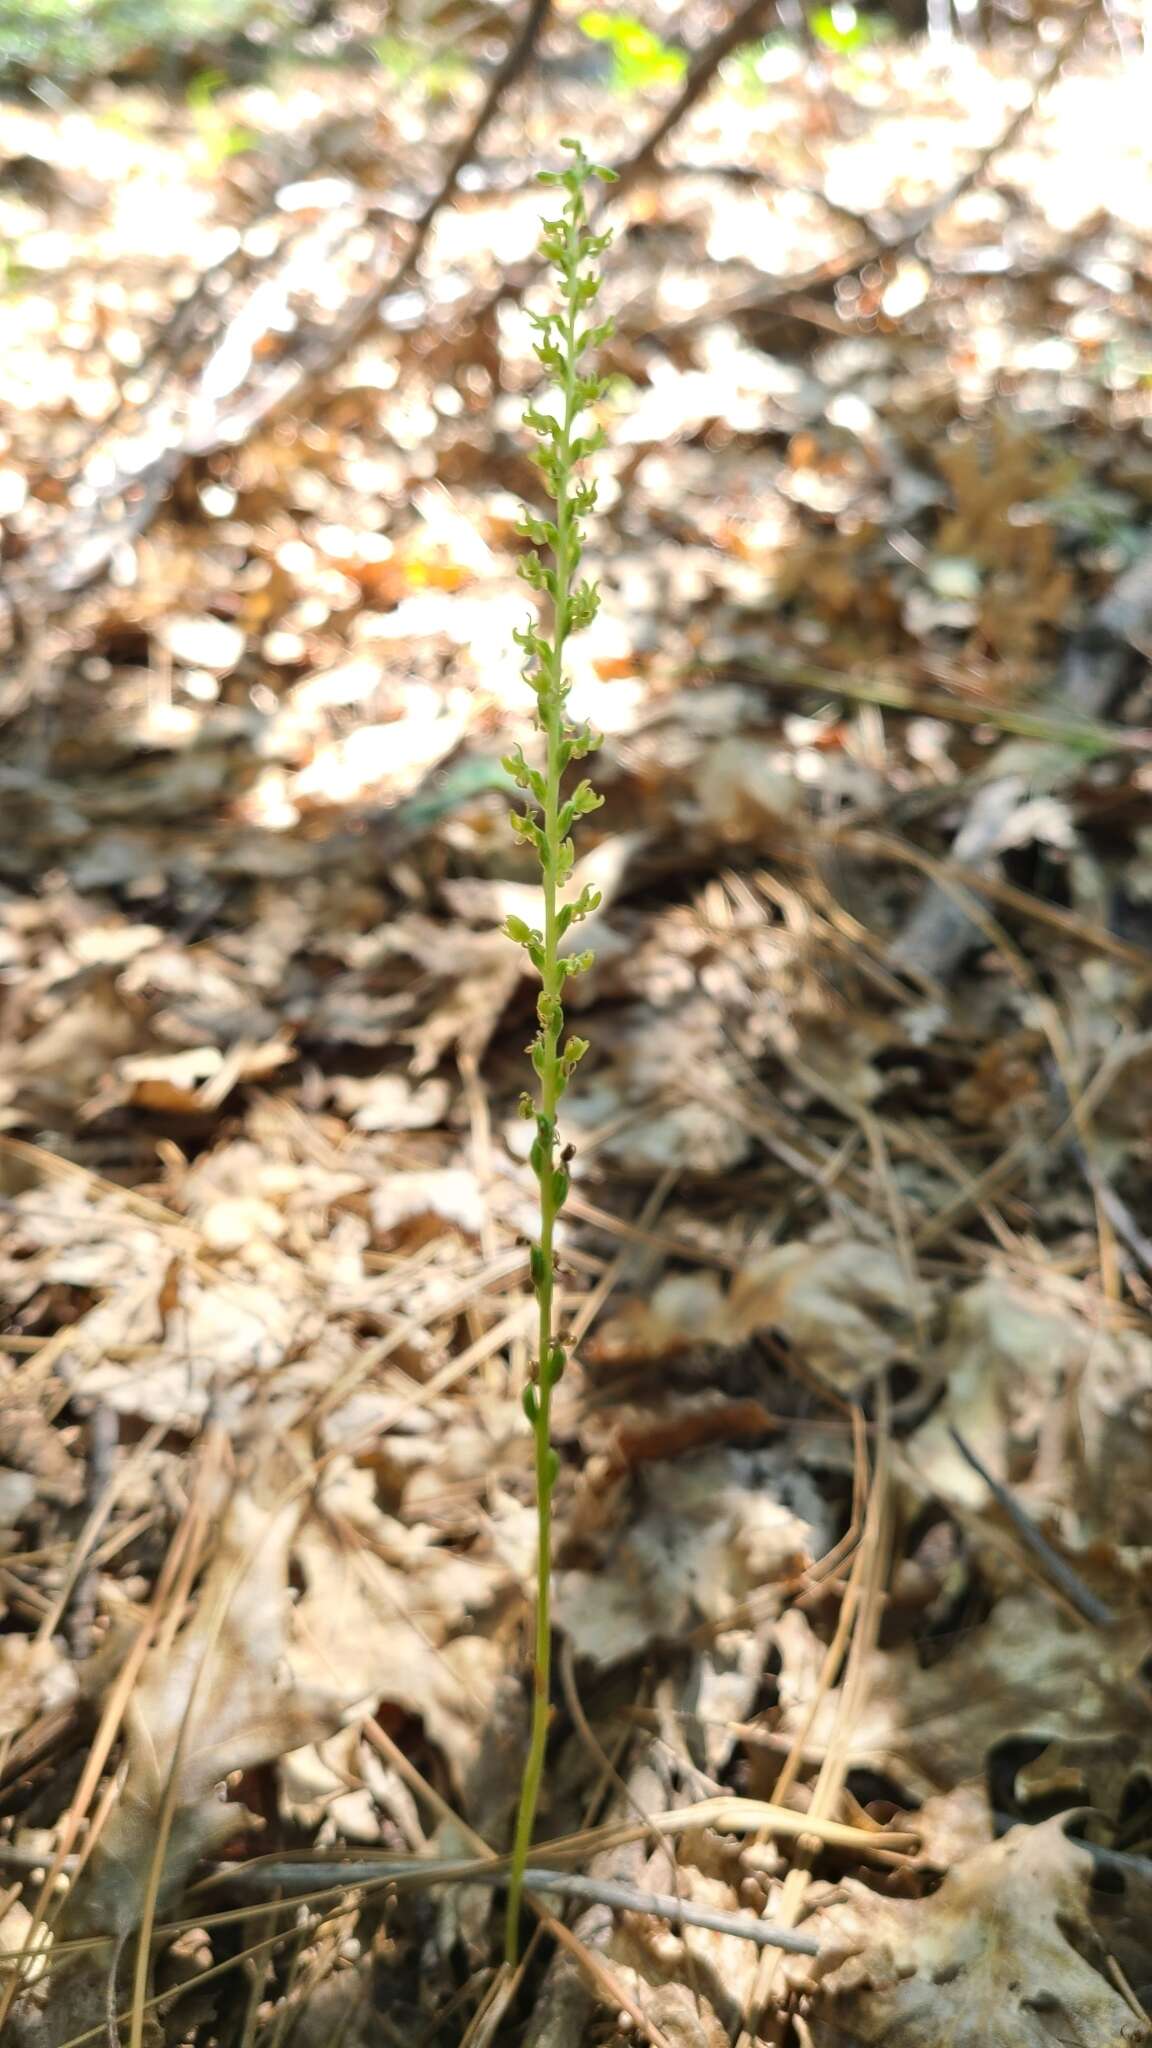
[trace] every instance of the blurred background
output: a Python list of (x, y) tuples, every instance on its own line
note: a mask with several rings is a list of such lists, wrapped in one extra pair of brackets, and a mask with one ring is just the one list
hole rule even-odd
[[(842, 1579), (858, 1530), (886, 1374), (903, 1462), (890, 1585), (859, 1658), (878, 1705), (841, 1810), (876, 1827), (940, 1792), (939, 1869), (1014, 1821), (1090, 1804), (1133, 1864), (1147, 1824), (1147, 1712), (1132, 1642), (1081, 1625), (1147, 1605), (1152, 1354), (1152, 63), (1142, 0), (892, 0), (376, 5), (373, 0), (0, 0), (0, 1377), (0, 1643), (24, 1676), (0, 1715), (0, 1849), (14, 1886), (1, 1949), (40, 1937), (24, 1871), (74, 1838), (105, 1646), (180, 1559), (168, 1644), (199, 1569), (230, 1569), (240, 1538), (217, 1514), (225, 1465), (254, 1526), (282, 1455), (302, 1510), (228, 1633), (202, 1707), (211, 1780), (246, 1773), (232, 1859), (267, 1848), (428, 1847), (447, 1801), (492, 1844), (505, 1841), (519, 1773), (524, 1626), (532, 1547), (523, 1236), (534, 1214), (519, 1098), (535, 998), (501, 920), (534, 913), (535, 876), (508, 828), (508, 748), (532, 744), (516, 517), (541, 489), (521, 415), (534, 388), (541, 188), (569, 133), (620, 174), (604, 203), (605, 388), (588, 559), (603, 605), (571, 650), (572, 712), (604, 733), (577, 877), (604, 892), (573, 1006), (592, 1048), (564, 1108), (576, 1155), (564, 1239), (564, 1312), (580, 1338), (558, 1402), (558, 1613), (604, 1742), (673, 1804), (715, 1787), (810, 1796)], [(158, 1982), (212, 1978), (190, 2020), (162, 2015), (176, 2044), (458, 2042), (499, 1946), (472, 1892), (460, 1915), (390, 1921), (379, 1897), (241, 1953), (221, 1926), (157, 1950)], [(625, 1958), (677, 2041), (726, 2042), (756, 1959), (735, 1939), (682, 2026), (675, 1971)], [(600, 1779), (568, 1701), (557, 1713), (548, 1827), (577, 1826)], [(77, 2004), (49, 2000), (35, 2048), (104, 2029), (105, 1967), (76, 1953)], [(1060, 1603), (999, 1506), (1007, 1485), (1082, 1577)], [(310, 1717), (278, 1691), (254, 1737), (235, 1718), (292, 1651), (325, 1705)], [(220, 1809), (195, 1782), (179, 1791), (186, 1864), (220, 1854)], [(776, 1903), (777, 1865), (752, 1878), (708, 1850), (709, 1902)], [(164, 1667), (153, 1659), (141, 1724), (168, 1764), (178, 1753)], [(1130, 1985), (1152, 1983), (1145, 1911), (1109, 1933)], [(128, 1740), (110, 1756), (149, 1821), (156, 1769)], [(854, 2005), (817, 2043), (886, 2039), (891, 2019)], [(1116, 2014), (1067, 2022), (1067, 2038), (1121, 2039)], [(1037, 1729), (1069, 1739), (1026, 1782)], [(922, 1863), (892, 1878), (930, 1907)], [(958, 2039), (952, 2014), (903, 2040)], [(69, 1577), (82, 1528), (100, 1548)]]
[[(1081, 718), (1117, 709), (1120, 669), (1064, 675), (1060, 658), (1141, 553), (1152, 489), (1148, 426), (1152, 208), (1144, 16), (1130, 4), (1040, 10), (1015, 0), (958, 8), (704, 4), (636, 12), (551, 5), (411, 7), (36, 0), (0, 9), (0, 635), (6, 670), (0, 697), (11, 783), (2, 863), (17, 891), (45, 872), (181, 930), (252, 929), (254, 866), (313, 888), (317, 927), (346, 928), (334, 891), (365, 887), (352, 927), (374, 931), (391, 913), (400, 850), (418, 849), (407, 905), (442, 913), (425, 893), (436, 878), (517, 881), (498, 758), (529, 708), (517, 657), (516, 507), (537, 489), (519, 418), (534, 377), (529, 315), (539, 296), (537, 174), (569, 129), (622, 174), (610, 201), (604, 301), (614, 316), (594, 556), (605, 584), (601, 619), (574, 655), (578, 703), (616, 743), (608, 768), (658, 883), (669, 819), (733, 840), (795, 799), (828, 821), (883, 811), (892, 781), (929, 811), (1046, 692)], [(154, 1052), (155, 1016), (138, 1010), (98, 1031), (83, 1080), (51, 1084), (80, 1109), (101, 1060)], [(315, 1036), (331, 971), (299, 964), (299, 995), (260, 993), (266, 1029)], [(703, 776), (696, 720), (716, 744), (754, 731), (764, 743)], [(898, 938), (907, 873), (864, 910)], [(907, 958), (932, 973), (943, 938), (918, 935)], [(1117, 882), (1115, 916), (1138, 926), (1144, 908)], [(1053, 845), (1063, 892), (1088, 872)], [(297, 897), (298, 953), (317, 937)], [(12, 938), (16, 980), (30, 937)]]
[[(277, 832), (349, 821), (349, 804), (389, 816), (424, 776), (524, 709), (511, 635), (514, 507), (533, 481), (517, 419), (533, 373), (529, 343), (539, 202), (533, 180), (569, 127), (619, 170), (605, 298), (615, 316), (599, 546), (612, 561), (596, 640), (579, 657), (588, 700), (622, 733), (665, 675), (692, 678), (803, 657), (860, 680), (860, 661), (888, 663), (887, 693), (956, 686), (972, 703), (1025, 699), (1049, 678), (1058, 635), (1136, 554), (1148, 499), (1148, 167), (1145, 20), (1131, 5), (1041, 11), (1014, 0), (976, 6), (675, 8), (405, 7), (34, 1), (0, 8), (0, 536), (5, 716), (16, 759), (34, 730), (42, 762), (83, 778), (149, 753), (148, 785), (174, 779), (167, 805)], [(123, 787), (139, 835), (156, 799)], [(117, 886), (144, 886), (118, 840)]]

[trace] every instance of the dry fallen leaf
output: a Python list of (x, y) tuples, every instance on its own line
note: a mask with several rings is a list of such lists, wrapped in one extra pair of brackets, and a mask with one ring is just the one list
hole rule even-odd
[(172, 1826), (163, 1857), (159, 1904), (175, 1899), (194, 1864), (253, 1822), (242, 1806), (218, 1799), (216, 1788), (233, 1772), (255, 1768), (334, 1731), (347, 1701), (335, 1686), (302, 1684), (289, 1660), (291, 1613), (289, 1561), (300, 1518), (299, 1503), (265, 1510), (249, 1494), (237, 1493), (230, 1502), (192, 1620), (171, 1646), (150, 1651), (132, 1693), (125, 1719), (126, 1765), (122, 1794), (65, 1915), (68, 1935), (104, 1930), (127, 1934), (138, 1924), (170, 1779), (176, 1787)]
[(716, 1276), (706, 1273), (669, 1276), (648, 1297), (625, 1304), (585, 1347), (586, 1359), (594, 1366), (653, 1361), (702, 1345), (718, 1347), (741, 1345), (760, 1332), (775, 1330), (785, 1338), (805, 1367), (820, 1374), (841, 1392), (853, 1393), (914, 1348), (917, 1302), (901, 1264), (892, 1254), (861, 1241), (785, 1245), (752, 1259), (735, 1278), (726, 1297)]
[[(875, 1655), (869, 1702), (853, 1722), (848, 1741), (852, 1765), (880, 1771), (913, 1797), (926, 1797), (983, 1775), (990, 1750), (1010, 1737), (1120, 1739), (1129, 1731), (1147, 1729), (1148, 1693), (1139, 1673), (1146, 1640), (1140, 1631), (1102, 1633), (1068, 1620), (1061, 1609), (1026, 1592), (1001, 1598), (986, 1621), (956, 1637), (946, 1658), (923, 1666), (915, 1644)], [(819, 1747), (830, 1740), (840, 1706), (838, 1692), (822, 1695), (809, 1730), (808, 1707), (817, 1689), (821, 1649), (804, 1617), (795, 1611), (782, 1617), (776, 1632), (784, 1663), (779, 1682), (785, 1733), (805, 1727), (807, 1739)]]
[(407, 1226), (444, 1225), (471, 1236), (479, 1236), (484, 1223), (484, 1195), (475, 1173), (465, 1167), (398, 1172), (390, 1175), (371, 1195), (371, 1217), (377, 1237), (386, 1239)]
[(38, 1116), (64, 1112), (87, 1100), (105, 1079), (114, 1062), (137, 1048), (142, 1034), (139, 1019), (130, 1012), (104, 970), (91, 971), (99, 977), (94, 986), (69, 992), (67, 1002), (14, 1053), (22, 1087), (21, 1096), (34, 1105)]
[(412, 1130), (432, 1127), (445, 1119), (451, 1097), (450, 1085), (441, 1078), (429, 1079), (415, 1086), (402, 1074), (386, 1073), (363, 1080), (341, 1076), (333, 1083), (333, 1097), (342, 1114), (349, 1117), (354, 1128), (367, 1132)]
[[(675, 1932), (666, 1924), (641, 1915), (619, 1915), (610, 1950), (613, 1965), (632, 1986), (643, 2009), (674, 2048), (729, 2048), (731, 2035), (716, 2007), (739, 2010), (753, 1988), (758, 1953), (753, 1944), (737, 1936), (694, 1926)], [(675, 1862), (663, 1846), (647, 1857), (636, 1878), (640, 1888), (666, 1892), (672, 1889), (691, 1906), (730, 1914), (737, 1910), (730, 1853), (700, 1837)]]
[(478, 1634), (477, 1619), (490, 1611), (511, 1585), (507, 1566), (493, 1559), (460, 1556), (434, 1543), (431, 1530), (395, 1520), (375, 1506), (373, 1473), (347, 1466), (340, 1459), (330, 1468), (321, 1499), (322, 1513), (301, 1527), (293, 1552), (306, 1586), (294, 1612), (293, 1668), (310, 1691), (328, 1688), (343, 1700), (373, 1707), (383, 1700), (421, 1718), (459, 1790), (467, 1781), (508, 1662), (496, 1640)]
[(603, 1558), (597, 1568), (560, 1571), (556, 1585), (556, 1615), (578, 1655), (605, 1667), (647, 1648), (652, 1642), (676, 1640), (703, 1621), (724, 1622), (750, 1593), (762, 1591), (802, 1573), (827, 1544), (826, 1511), (814, 1486), (775, 1450), (747, 1451), (732, 1448), (644, 1466), (625, 1530), (602, 1532)]
[(722, 1346), (730, 1342), (728, 1304), (719, 1277), (703, 1271), (667, 1277), (649, 1296), (626, 1302), (616, 1314), (606, 1318), (582, 1346), (583, 1361), (593, 1369), (664, 1360), (697, 1345)]
[(1060, 1422), (1056, 1405), (1072, 1365), (1088, 1334), (1068, 1313), (1062, 1314), (1013, 1283), (992, 1275), (955, 1297), (937, 1364), (947, 1383), (943, 1402), (913, 1436), (906, 1451), (910, 1481), (961, 1507), (985, 1507), (991, 1490), (958, 1449), (950, 1432), (954, 1426), (996, 1479), (1019, 1483), (1035, 1457), (1042, 1430)]
[(781, 1333), (806, 1367), (819, 1374), (843, 1394), (854, 1394), (915, 1348), (920, 1303), (900, 1260), (880, 1246), (851, 1241), (785, 1245), (752, 1261), (734, 1280), (730, 1300), (731, 1324), (738, 1339), (771, 1327)]
[(704, 751), (695, 772), (695, 795), (705, 822), (726, 842), (760, 841), (766, 832), (779, 831), (795, 825), (806, 805), (805, 790), (794, 774), (771, 764), (764, 749), (750, 744), (746, 735), (722, 739)]
[(1148, 2041), (1150, 2032), (1103, 1974), (1104, 1953), (1088, 1914), (1092, 1857), (1068, 1839), (1056, 1818), (1032, 1829), (1018, 1828), (952, 1869), (934, 1895), (913, 1901), (884, 1898), (851, 1879), (838, 1888), (845, 1895), (804, 1925), (828, 1949), (810, 2022), (814, 2048), (844, 2048), (845, 2041), (915, 2048), (1052, 2048), (1058, 2043), (1124, 2048)]
[(905, 1817), (905, 1824), (917, 1834), (920, 1844), (916, 1860), (918, 1865), (942, 1871), (991, 1845), (994, 1834), (994, 1822), (986, 1785), (980, 1782), (965, 1782), (947, 1792), (931, 1796)]
[[(645, 1175), (671, 1167), (713, 1176), (729, 1172), (748, 1156), (753, 1141), (745, 1116), (729, 1082), (727, 1026), (715, 1003), (707, 998), (682, 999), (678, 970), (661, 1005), (631, 1002), (600, 1029), (597, 1068), (565, 1102), (564, 1123), (570, 1130), (595, 1132), (599, 1154), (628, 1172)], [(627, 959), (627, 993), (631, 996), (638, 971), (634, 950)]]
[(0, 1741), (20, 1732), (32, 1723), (37, 1715), (72, 1698), (77, 1690), (76, 1672), (55, 1643), (15, 1634), (0, 1635)]
[(906, 1444), (906, 1470), (912, 1484), (964, 1509), (980, 1509), (988, 1505), (991, 1489), (961, 1453), (949, 1431), (954, 1426), (991, 1474), (1026, 1502), (1061, 1512), (1063, 1533), (1073, 1544), (1104, 1535), (1128, 1544), (1145, 1542), (1151, 1529), (1145, 1475), (1152, 1433), (1152, 1343), (1138, 1330), (1102, 1330), (1087, 1318), (1077, 1298), (1061, 1299), (1054, 1283), (1045, 1296), (994, 1272), (955, 1298), (937, 1362), (947, 1381), (943, 1401)]
[(171, 1053), (134, 1056), (117, 1062), (114, 1079), (86, 1109), (88, 1115), (103, 1113), (126, 1102), (148, 1110), (176, 1115), (206, 1114), (216, 1109), (237, 1086), (263, 1078), (294, 1059), (294, 1049), (286, 1040), (277, 1038), (260, 1045), (239, 1041), (225, 1052), (210, 1044)]
[[(80, 1321), (59, 1362), (65, 1380), (123, 1413), (191, 1430), (214, 1402), (220, 1417), (235, 1429), (246, 1411), (249, 1425), (268, 1415), (262, 1387), (267, 1376), (317, 1336), (324, 1322), (300, 1266), (284, 1262), (268, 1282), (221, 1273), (211, 1285), (190, 1267), (166, 1266), (134, 1293), (114, 1294)], [(105, 1344), (138, 1342), (148, 1349), (125, 1363), (100, 1355)], [(276, 1386), (266, 1388), (267, 1400), (275, 1400)]]

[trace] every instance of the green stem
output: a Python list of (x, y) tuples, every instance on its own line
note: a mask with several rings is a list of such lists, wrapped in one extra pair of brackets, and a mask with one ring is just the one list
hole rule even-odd
[(528, 950), (540, 976), (539, 1030), (531, 1052), (539, 1083), (538, 1101), (525, 1098), (522, 1106), (537, 1128), (531, 1156), (538, 1184), (540, 1228), (531, 1263), (538, 1308), (537, 1375), (524, 1400), (533, 1432), (537, 1512), (537, 1544), (532, 1717), (510, 1864), (506, 1928), (506, 1959), (516, 1964), (524, 1877), (544, 1772), (550, 1719), (552, 1506), (557, 1462), (551, 1443), (552, 1393), (566, 1360), (555, 1334), (555, 1227), (567, 1193), (567, 1174), (557, 1135), (558, 1104), (585, 1046), (577, 1039), (562, 1047), (565, 980), (592, 956), (563, 957), (560, 946), (568, 929), (598, 906), (598, 895), (590, 889), (561, 910), (560, 897), (574, 858), (569, 833), (574, 818), (596, 807), (601, 800), (583, 783), (566, 805), (561, 799), (565, 768), (596, 743), (594, 734), (567, 724), (564, 649), (571, 631), (588, 622), (597, 607), (594, 588), (574, 584), (583, 546), (578, 516), (595, 502), (594, 488), (576, 481), (581, 457), (592, 444), (576, 432), (581, 414), (600, 386), (579, 372), (580, 355), (606, 328), (581, 333), (581, 315), (598, 288), (581, 266), (604, 246), (604, 239), (589, 235), (581, 188), (592, 169), (577, 147), (573, 170), (546, 181), (566, 187), (568, 198), (561, 221), (547, 225), (545, 247), (557, 267), (564, 311), (537, 322), (543, 336), (536, 353), (559, 380), (560, 420), (528, 413), (546, 445), (541, 461), (556, 512), (551, 524), (526, 513), (521, 530), (552, 548), (552, 570), (534, 553), (521, 566), (529, 582), (551, 596), (551, 640), (532, 627), (517, 636), (531, 657), (525, 672), (535, 689), (546, 754), (542, 775), (531, 769), (519, 753), (506, 764), (529, 795), (529, 812), (514, 820), (522, 837), (534, 843), (541, 863), (543, 930), (531, 930), (519, 919), (508, 920), (508, 934)]
[[(546, 689), (546, 784), (542, 820), (547, 856), (542, 866), (544, 960), (541, 975), (543, 991), (556, 1005), (543, 1029), (546, 1055), (540, 1090), (540, 1113), (551, 1134), (539, 1172), (541, 1277), (538, 1286), (538, 1360), (550, 1361), (554, 1340), (554, 1277), (556, 1126), (559, 1093), (563, 982), (557, 926), (557, 871), (560, 841), (559, 818), (563, 764), (563, 660), (571, 579), (572, 508), (568, 482), (573, 467), (571, 445), (580, 408), (576, 391), (576, 304), (572, 300), (564, 325), (565, 386), (562, 435), (557, 447), (560, 484), (556, 501), (555, 595), (553, 602), (553, 632)], [(512, 1964), (517, 1958), (523, 1882), (543, 1776), (550, 1716), (551, 1646), (551, 1572), (553, 1461), (551, 1442), (552, 1374), (544, 1369), (540, 1374), (534, 1438), (537, 1503), (536, 1604), (531, 1728), (513, 1844), (506, 1916), (506, 1955)], [(579, 259), (579, 222), (569, 219), (567, 255), (574, 273)]]

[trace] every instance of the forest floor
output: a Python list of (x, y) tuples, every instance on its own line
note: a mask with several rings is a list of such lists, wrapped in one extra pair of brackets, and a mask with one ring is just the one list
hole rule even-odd
[[(937, 51), (843, 28), (720, 49), (707, 6), (677, 17), (695, 67), (655, 39), (636, 58), (537, 5), (522, 28), (452, 38), (427, 65), (288, 62), (244, 88), (200, 76), (182, 97), (139, 83), (0, 103), (0, 558), (3, 562), (0, 1166), (0, 2037), (30, 2048), (109, 2042), (260, 2048), (896, 2043), (912, 2048), (1146, 2041), (1152, 1862), (1152, 156), (1148, 60), (1125, 16), (1071, 13), (1002, 42)], [(567, 131), (619, 167), (603, 298), (614, 319), (590, 555), (602, 612), (572, 651), (573, 711), (604, 733), (577, 874), (603, 891), (575, 1021), (592, 1046), (565, 1106), (574, 1177), (562, 1242), (562, 1306), (575, 1360), (557, 1395), (556, 1707), (537, 1862), (592, 1889), (533, 1893), (540, 1928), (516, 1977), (502, 1968), (498, 1882), (523, 1753), (534, 1524), (526, 1377), (533, 1189), (518, 1110), (534, 994), (501, 921), (534, 906), (500, 758), (530, 736), (515, 518), (539, 488), (525, 432), (543, 168)]]

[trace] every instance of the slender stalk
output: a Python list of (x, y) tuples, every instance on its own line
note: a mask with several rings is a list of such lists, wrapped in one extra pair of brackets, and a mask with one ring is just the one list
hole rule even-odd
[(565, 644), (597, 614), (596, 587), (575, 581), (584, 545), (580, 519), (596, 505), (595, 486), (581, 479), (580, 464), (601, 443), (598, 435), (579, 432), (580, 417), (602, 392), (601, 380), (581, 371), (581, 359), (607, 336), (611, 323), (583, 327), (581, 317), (600, 289), (595, 264), (609, 237), (590, 233), (583, 191), (589, 178), (612, 175), (588, 162), (579, 144), (564, 139), (574, 158), (569, 170), (540, 177), (566, 194), (561, 216), (544, 223), (540, 250), (554, 267), (561, 311), (534, 316), (537, 357), (553, 381), (553, 410), (529, 407), (524, 418), (542, 442), (535, 454), (555, 510), (551, 520), (525, 510), (518, 530), (534, 544), (519, 566), (522, 576), (545, 600), (544, 631), (534, 622), (515, 636), (527, 655), (524, 674), (536, 693), (538, 725), (544, 742), (544, 768), (533, 768), (519, 749), (504, 763), (525, 795), (527, 808), (511, 818), (516, 834), (535, 848), (540, 863), (543, 906), (542, 929), (510, 916), (504, 929), (527, 952), (540, 978), (536, 1036), (529, 1050), (538, 1085), (536, 1098), (522, 1096), (521, 1112), (537, 1126), (530, 1157), (539, 1192), (539, 1237), (531, 1252), (531, 1276), (538, 1307), (538, 1343), (534, 1377), (524, 1390), (524, 1406), (534, 1437), (537, 1525), (536, 1600), (531, 1727), (511, 1856), (505, 1949), (511, 1964), (517, 1959), (522, 1891), (545, 1763), (550, 1701), (552, 1501), (558, 1463), (550, 1441), (552, 1395), (567, 1360), (555, 1332), (554, 1231), (568, 1192), (567, 1154), (559, 1149), (558, 1106), (587, 1042), (565, 1034), (563, 995), (566, 980), (591, 964), (591, 954), (563, 952), (567, 932), (599, 906), (598, 892), (585, 888), (575, 900), (563, 900), (574, 860), (571, 826), (603, 801), (584, 780), (564, 799), (565, 770), (599, 743), (596, 733), (566, 718)]

